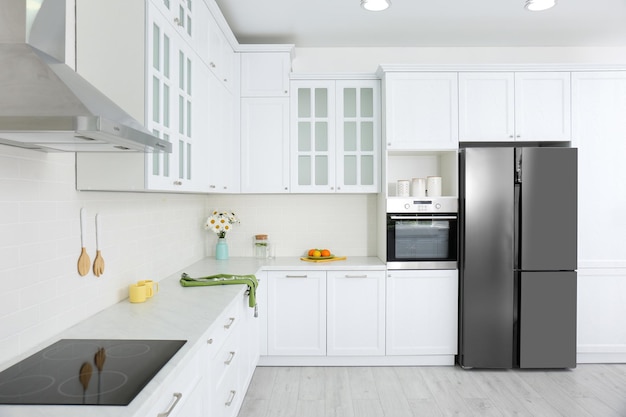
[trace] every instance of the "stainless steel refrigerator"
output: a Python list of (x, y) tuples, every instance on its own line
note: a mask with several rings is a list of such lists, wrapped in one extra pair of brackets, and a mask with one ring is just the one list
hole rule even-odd
[(460, 178), (459, 230), (460, 238), (459, 344), (458, 363), (465, 368), (572, 368), (576, 366), (577, 172), (577, 149), (557, 147), (486, 147), (461, 149), (459, 162)]

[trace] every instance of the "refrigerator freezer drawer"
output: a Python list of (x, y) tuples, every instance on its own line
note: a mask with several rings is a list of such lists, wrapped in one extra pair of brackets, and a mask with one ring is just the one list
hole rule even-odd
[(519, 317), (520, 339), (520, 368), (576, 368), (576, 290), (577, 279), (575, 271), (558, 271), (556, 272), (520, 272), (520, 313)]

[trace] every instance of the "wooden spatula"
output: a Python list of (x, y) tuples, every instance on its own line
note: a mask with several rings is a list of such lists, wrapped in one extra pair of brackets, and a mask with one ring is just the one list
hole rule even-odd
[(91, 263), (90, 258), (86, 251), (86, 212), (84, 208), (81, 208), (80, 213), (81, 237), (81, 253), (78, 260), (78, 272), (80, 276), (85, 276), (89, 271)]
[(101, 254), (99, 242), (100, 234), (100, 218), (98, 213), (95, 217), (96, 229), (96, 256), (94, 260), (93, 267), (93, 272), (96, 277), (98, 277), (103, 274), (105, 265), (104, 260)]

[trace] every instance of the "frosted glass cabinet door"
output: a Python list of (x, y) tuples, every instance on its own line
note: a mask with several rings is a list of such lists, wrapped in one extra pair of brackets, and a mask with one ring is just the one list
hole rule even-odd
[(177, 36), (170, 24), (160, 12), (153, 7), (149, 11), (148, 36), (148, 56), (147, 67), (148, 113), (149, 128), (154, 135), (168, 141), (172, 142), (172, 153), (152, 153), (146, 154), (147, 164), (147, 188), (151, 189), (170, 190), (176, 189), (176, 176), (178, 169), (178, 144), (176, 140), (177, 122), (176, 109), (174, 105), (178, 80), (177, 75), (177, 69), (174, 57)]
[(379, 192), (380, 163), (379, 163), (381, 130), (380, 125), (380, 84), (378, 80), (364, 80), (362, 81), (336, 81), (337, 120), (336, 133), (337, 138), (336, 155), (337, 170), (336, 185), (338, 192)]
[(333, 192), (335, 188), (335, 139), (334, 132), (335, 128), (334, 81), (294, 81), (291, 86), (293, 94), (291, 102), (292, 120), (292, 160), (291, 179), (293, 192)]

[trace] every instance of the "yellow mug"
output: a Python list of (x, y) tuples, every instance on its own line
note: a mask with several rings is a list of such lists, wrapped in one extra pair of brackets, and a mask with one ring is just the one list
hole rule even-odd
[(152, 298), (151, 297), (159, 292), (159, 283), (152, 280), (141, 280), (136, 283), (139, 285), (144, 285), (149, 288), (151, 289), (150, 293), (146, 295), (148, 299), (149, 298)]
[(143, 285), (135, 284), (131, 284), (129, 287), (129, 301), (132, 303), (138, 303), (145, 302), (147, 298), (151, 297), (153, 295), (152, 288), (146, 285), (142, 284)]

